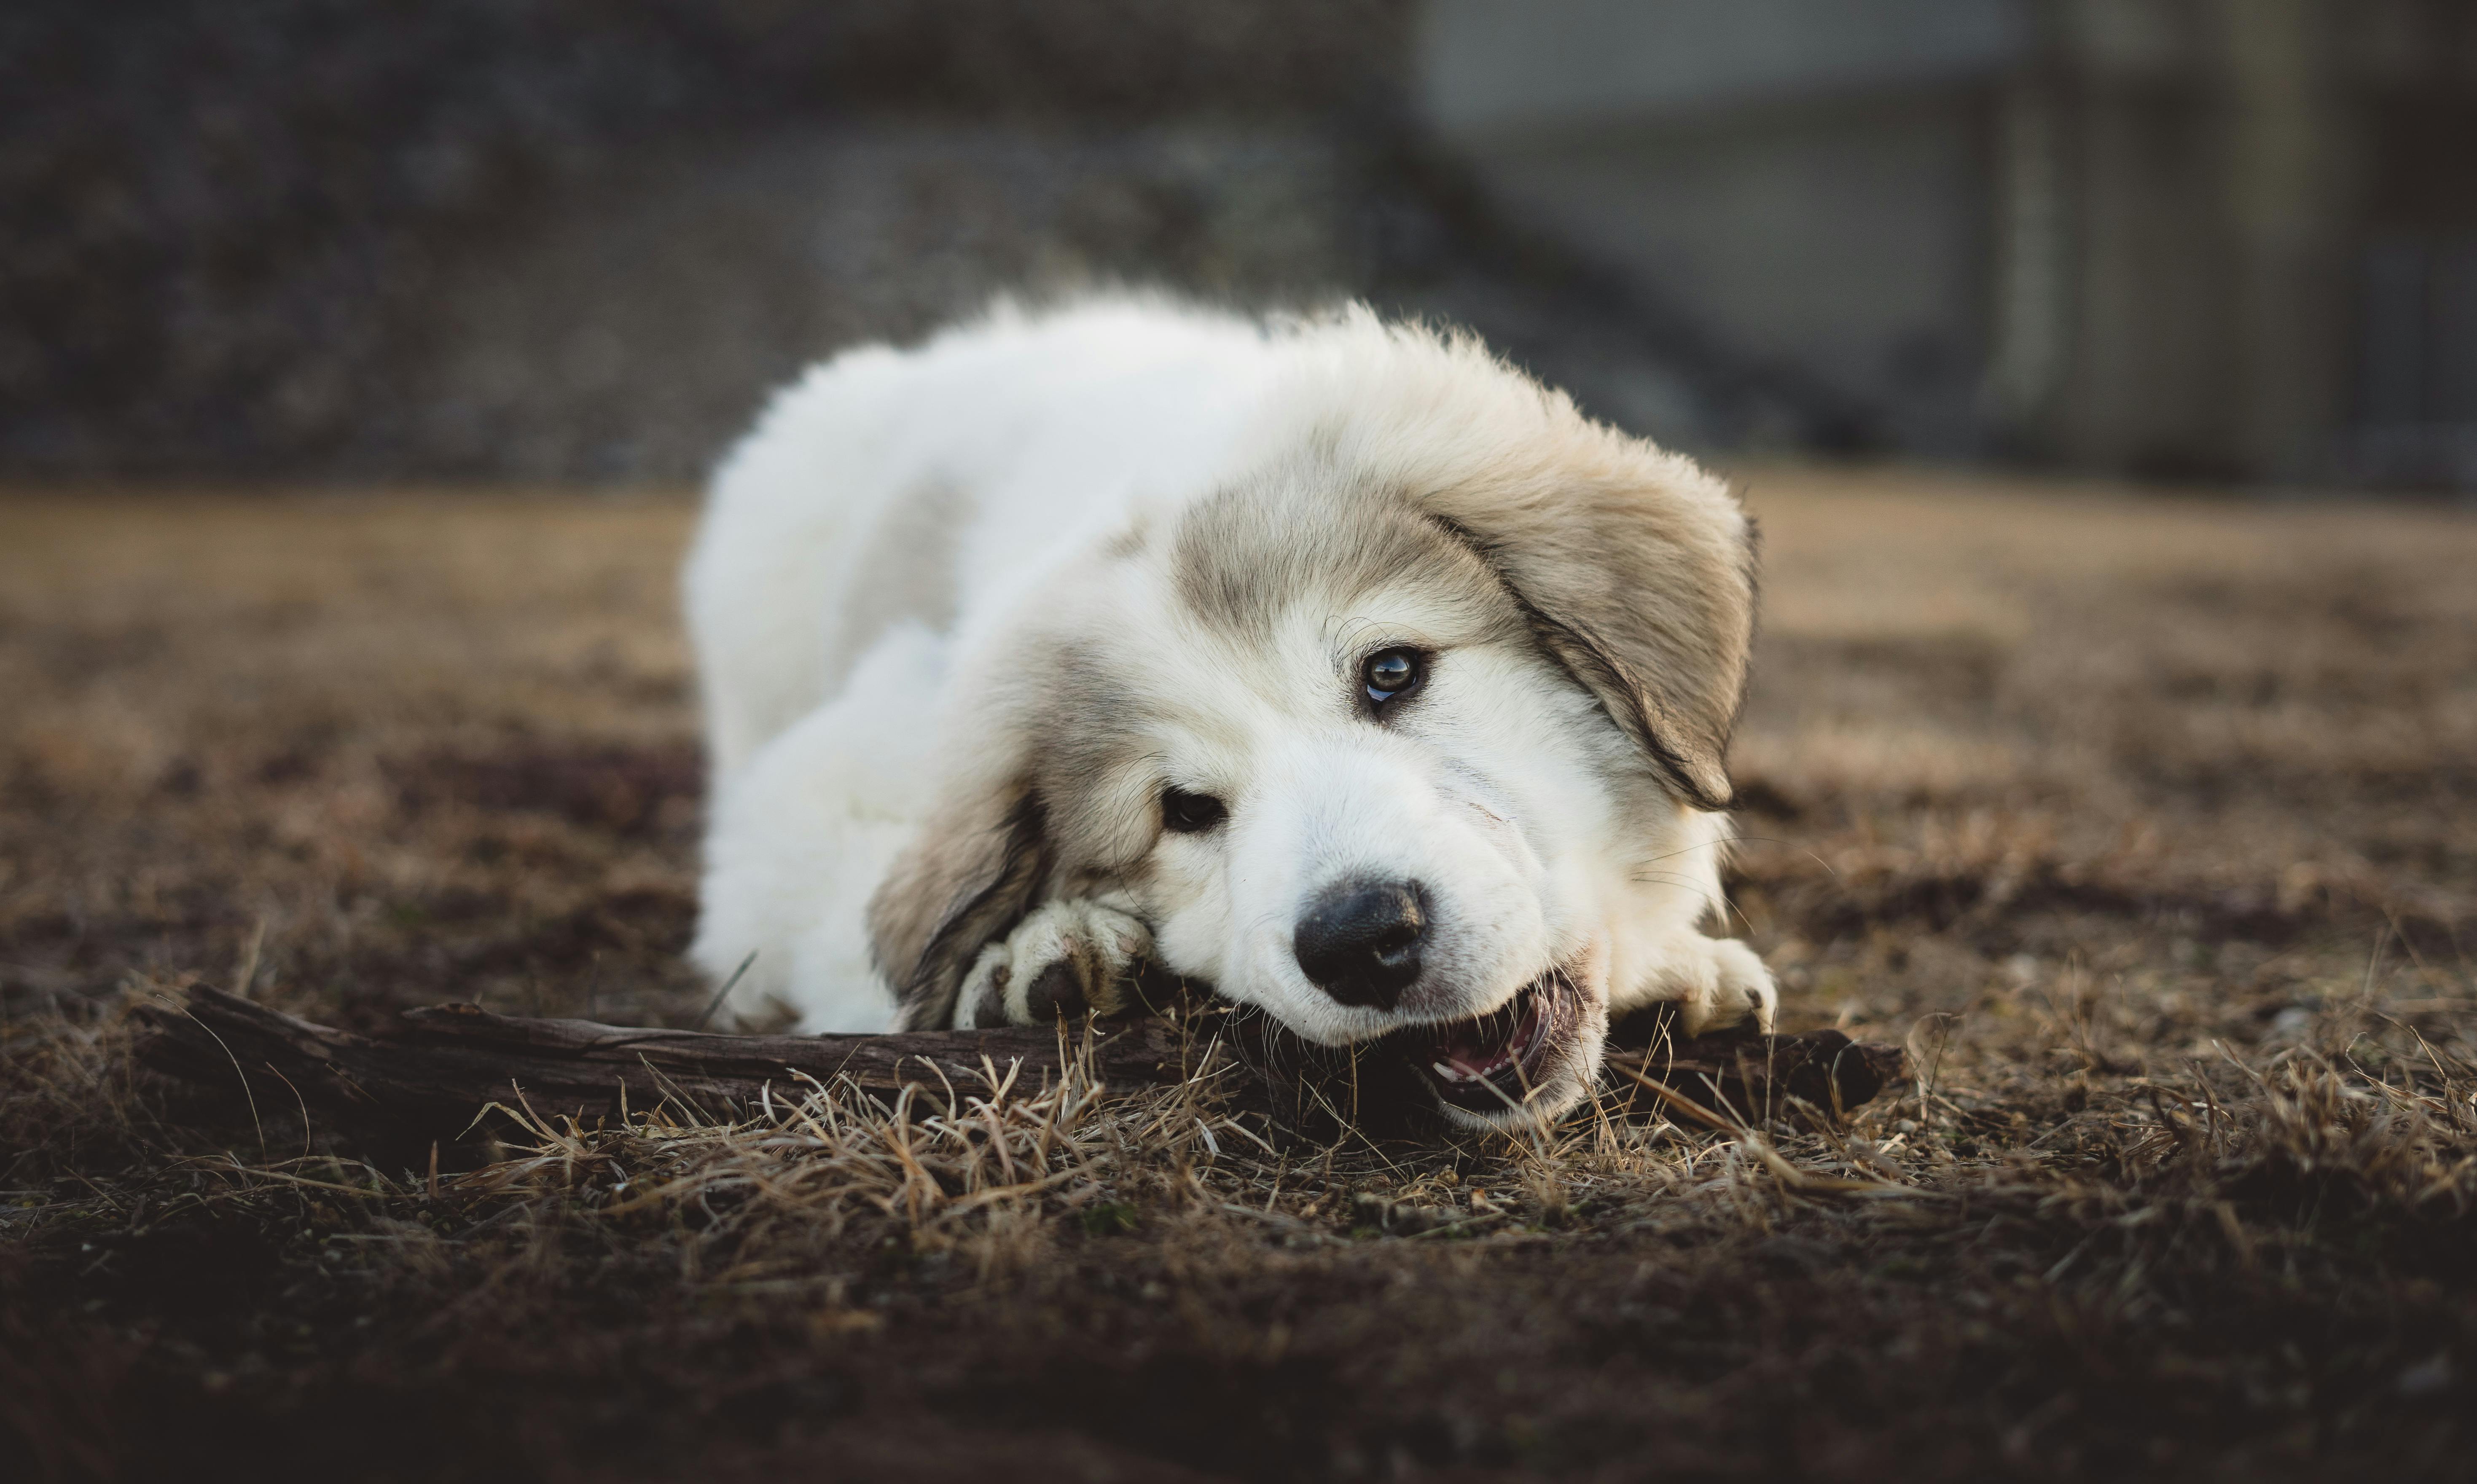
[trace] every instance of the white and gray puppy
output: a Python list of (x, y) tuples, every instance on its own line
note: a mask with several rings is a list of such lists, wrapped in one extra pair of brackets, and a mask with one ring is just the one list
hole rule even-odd
[(838, 1032), (1047, 1022), (1063, 1008), (1114, 1008), (1138, 961), (1204, 981), (1321, 1046), (1366, 1045), (1411, 1060), (1453, 1120), (1472, 1127), (1556, 1116), (1589, 1092), (1612, 1011), (1676, 1001), (1689, 1030), (1773, 1013), (1771, 977), (1746, 946), (1698, 930), (1715, 909), (1731, 787), (1723, 757), (1747, 672), (1754, 593), (1749, 522), (1727, 488), (1685, 458), (1597, 424), (1468, 338), (1383, 321), (1364, 309), (1263, 324), (1142, 297), (1112, 296), (1036, 314), (1004, 309), (911, 350), (855, 349), (784, 391), (719, 472), (686, 577), (714, 776), (696, 962), (718, 978), (756, 953), (731, 1008), (788, 1002), (808, 1029)]

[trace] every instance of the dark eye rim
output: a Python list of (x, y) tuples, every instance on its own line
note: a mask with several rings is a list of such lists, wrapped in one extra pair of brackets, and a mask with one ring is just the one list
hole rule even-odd
[[(1370, 653), (1361, 661), (1358, 672), (1362, 698), (1371, 707), (1384, 709), (1423, 689), (1435, 658), (1431, 652), (1413, 645), (1392, 645)], [(1379, 662), (1394, 656), (1406, 656), (1411, 662), (1411, 676), (1405, 683), (1391, 690), (1381, 689), (1374, 681), (1372, 672)]]
[(1227, 804), (1215, 796), (1191, 792), (1174, 785), (1164, 785), (1161, 794), (1163, 828), (1169, 832), (1187, 834), (1205, 833), (1217, 827), (1228, 815)]

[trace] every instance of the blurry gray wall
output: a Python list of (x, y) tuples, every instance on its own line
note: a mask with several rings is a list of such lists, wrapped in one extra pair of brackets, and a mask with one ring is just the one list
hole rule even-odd
[(1763, 445), (2034, 458), (2073, 467), (2231, 479), (2477, 484), (2477, 7), (2458, 0), (15, 0), (0, 23), (0, 473), (692, 479), (777, 383), (843, 343), (913, 336), (1005, 289), (1147, 281), (1250, 307), (1363, 295), (1390, 309), (1464, 322), (1614, 422), (1698, 450)]
[(780, 382), (855, 339), (911, 336), (1004, 290), (1138, 279), (1254, 302), (1343, 293), (1366, 279), (1356, 187), (1370, 116), (1397, 118), (1405, 0), (13, 0), (0, 14), (0, 469), (16, 473), (637, 479), (694, 478)]
[(1439, 129), (1469, 153), (1505, 208), (1644, 278), (1749, 357), (1796, 363), (1868, 408), (1875, 440), (1916, 451), (1969, 452), (1980, 442), (1975, 385), (1985, 331), (1989, 211), (1984, 144), (1990, 80), (2020, 63), (2030, 47), (2024, 5), (1991, 0), (1434, 0), (1421, 34), (1420, 98)]
[(1816, 388), (1770, 376), (1549, 235), (1507, 230), (1451, 157), (1427, 145), (1407, 106), (1411, 0), (19, 0), (0, 13), (0, 469), (12, 473), (691, 480), (802, 365), (858, 340), (912, 338), (1006, 290), (1040, 295), (1120, 282), (1156, 284), (1247, 308), (1305, 306), (1359, 294), (1397, 310), (1467, 323), (1614, 421), (1691, 447), (1737, 442), (1752, 428), (1799, 443), (1847, 422)]
[(2452, 0), (1430, 0), (1417, 41), (1417, 95), (1427, 119), (1473, 160), (1489, 199), (1622, 276), (1655, 287), (1731, 355), (1804, 376), (1849, 402), (1874, 443), (1927, 453), (2020, 453), (2079, 467), (2255, 480), (2349, 480), (2477, 485), (2477, 9)]

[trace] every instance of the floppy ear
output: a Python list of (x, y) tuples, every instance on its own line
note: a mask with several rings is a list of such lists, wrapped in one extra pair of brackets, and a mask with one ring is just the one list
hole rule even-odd
[(984, 945), (1005, 935), (1028, 912), (1050, 869), (1043, 807), (1028, 784), (1016, 783), (968, 793), (942, 804), (888, 872), (870, 901), (868, 918), (873, 958), (897, 998), (897, 1030), (941, 1029), (951, 1026), (960, 984)]
[(1755, 609), (1754, 533), (1750, 522), (1725, 486), (1679, 458), (1661, 457), (1563, 482), (1517, 488), (1485, 482), (1432, 493), (1421, 500), (1430, 516), (1487, 560), (1510, 589), (1542, 645), (1587, 688), (1685, 800), (1704, 809), (1727, 809), (1735, 795), (1724, 759), (1745, 691)]

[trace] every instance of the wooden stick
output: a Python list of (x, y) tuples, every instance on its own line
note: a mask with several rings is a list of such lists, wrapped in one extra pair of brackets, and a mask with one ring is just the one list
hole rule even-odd
[[(373, 1037), (301, 1020), (206, 986), (191, 986), (184, 1002), (146, 1006), (140, 1058), (158, 1072), (209, 1087), (284, 1079), (308, 1102), (353, 1119), (429, 1135), (461, 1133), (489, 1102), (514, 1104), (518, 1092), (537, 1114), (609, 1120), (670, 1101), (705, 1117), (728, 1118), (761, 1102), (769, 1082), (779, 1102), (806, 1076), (890, 1100), (907, 1085), (965, 1091), (983, 1086), (985, 1061), (1002, 1080), (1013, 1065), (1020, 1087), (1058, 1076), (1068, 1059), (1088, 1054), (1091, 1076), (1123, 1092), (1178, 1082), (1202, 1071), (1215, 1012), (1095, 1024), (1088, 1033), (1035, 1027), (886, 1035), (749, 1036), (499, 1015), (465, 1003), (409, 1010), (400, 1030)], [(1788, 1094), (1828, 1112), (1865, 1101), (1900, 1068), (1898, 1049), (1857, 1045), (1833, 1031), (1799, 1036), (1714, 1038), (1612, 1051), (1611, 1059), (1655, 1076), (1683, 1095), (1738, 1118), (1766, 1116)], [(1242, 1054), (1251, 1037), (1229, 1038), (1242, 1055), (1220, 1073), (1227, 1095), (1240, 1111), (1276, 1112), (1283, 1106)]]
[[(140, 1012), (151, 1027), (138, 1048), (142, 1062), (158, 1071), (208, 1086), (278, 1074), (328, 1110), (457, 1132), (490, 1101), (513, 1102), (519, 1088), (538, 1114), (614, 1119), (625, 1105), (641, 1112), (670, 1099), (707, 1116), (724, 1117), (760, 1101), (765, 1084), (796, 1099), (800, 1074), (829, 1084), (845, 1077), (864, 1092), (891, 1099), (906, 1083), (979, 1088), (985, 1056), (1003, 1078), (1010, 1063), (1020, 1063), (1025, 1082), (1055, 1075), (1075, 1051), (1056, 1029), (1033, 1027), (902, 1035), (748, 1036), (501, 1015), (465, 1003), (407, 1010), (403, 1030), (378, 1038), (311, 1023), (206, 986), (191, 986), (185, 1004), (148, 1006)], [(1178, 1081), (1188, 1073), (1176, 1024), (1164, 1020), (1100, 1026), (1091, 1039), (1091, 1072), (1109, 1086), (1123, 1088)]]

